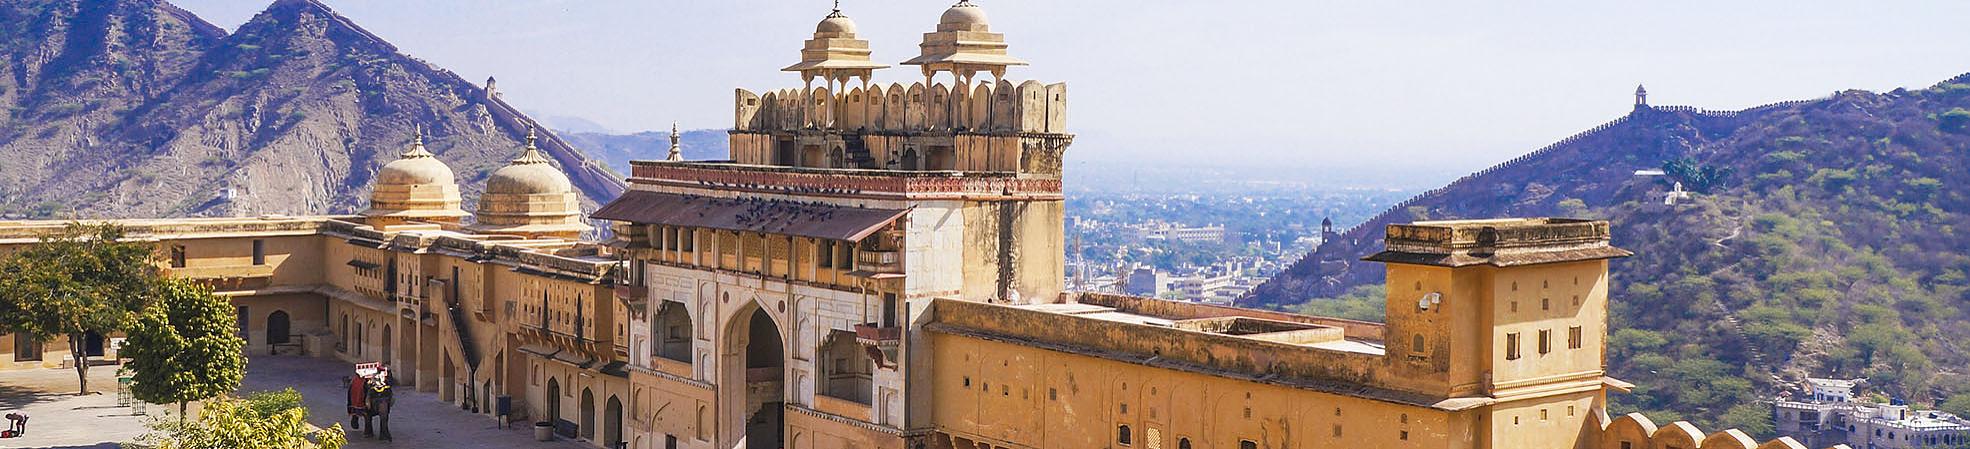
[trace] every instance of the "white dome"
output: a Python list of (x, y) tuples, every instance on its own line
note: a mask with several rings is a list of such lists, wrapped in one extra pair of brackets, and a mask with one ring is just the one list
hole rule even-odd
[(815, 32), (816, 34), (827, 33), (839, 33), (852, 34), (858, 31), (854, 21), (836, 11), (818, 24)]
[(987, 25), (988, 21), (985, 12), (979, 7), (967, 1), (962, 1), (946, 10), (941, 17), (940, 24), (947, 25), (961, 25), (965, 26), (980, 25)]
[(491, 174), (486, 185), (486, 193), (526, 195), (572, 193), (573, 187), (569, 178), (554, 166), (544, 163), (507, 165)]
[(415, 185), (452, 184), (456, 182), (454, 173), (447, 165), (433, 157), (420, 157), (402, 158), (386, 164), (379, 170), (375, 183), (381, 185)]

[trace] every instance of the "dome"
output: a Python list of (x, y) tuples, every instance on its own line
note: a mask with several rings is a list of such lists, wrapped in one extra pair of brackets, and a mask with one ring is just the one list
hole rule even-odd
[(477, 232), (520, 235), (534, 237), (576, 238), (590, 227), (584, 224), (577, 196), (569, 177), (551, 164), (536, 147), (534, 130), (529, 128), (526, 146), (522, 154), (508, 165), (493, 172), (487, 182), (485, 192), (481, 195), (475, 223), (467, 229)]
[(378, 173), (376, 183), (380, 185), (399, 185), (444, 184), (455, 183), (455, 173), (445, 164), (432, 157), (421, 157), (419, 158), (405, 158), (390, 162), (382, 167)]
[(943, 13), (940, 21), (940, 25), (980, 26), (989, 24), (985, 12), (979, 7), (973, 4), (968, 0), (964, 0), (953, 6)]
[(851, 34), (856, 33), (857, 29), (856, 25), (853, 20), (844, 15), (837, 9), (818, 24), (815, 32), (816, 34), (829, 33), (834, 33)]
[(521, 194), (525, 195), (569, 193), (573, 192), (573, 187), (568, 177), (558, 169), (543, 161), (539, 163), (523, 164), (517, 162), (502, 168), (492, 173), (486, 184), (486, 193), (511, 194)]
[(409, 149), (399, 159), (386, 164), (377, 172), (371, 194), (370, 208), (363, 215), (375, 218), (378, 225), (387, 225), (407, 220), (425, 220), (448, 221), (466, 215), (460, 208), (460, 195), (454, 172), (446, 165), (425, 149), (420, 131)]

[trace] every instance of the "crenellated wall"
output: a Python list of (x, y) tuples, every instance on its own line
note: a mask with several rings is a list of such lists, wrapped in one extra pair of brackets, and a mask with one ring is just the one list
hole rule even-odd
[(969, 88), (938, 83), (926, 88), (923, 83), (857, 86), (833, 93), (825, 86), (806, 91), (799, 89), (780, 89), (759, 94), (743, 89), (736, 89), (734, 131), (765, 132), (810, 129), (856, 130), (879, 133), (939, 131), (957, 131), (975, 133), (1031, 133), (1064, 134), (1066, 129), (1066, 83), (1045, 84), (1031, 80), (1016, 84), (1001, 79), (998, 83), (980, 83)]
[[(1728, 429), (1704, 435), (1696, 426), (1684, 421), (1679, 421), (1663, 426), (1658, 426), (1645, 416), (1638, 413), (1631, 413), (1611, 419), (1600, 425), (1601, 439), (1598, 446), (1603, 449), (1810, 449), (1803, 444), (1789, 437), (1782, 437), (1760, 443), (1738, 429)], [(1834, 445), (1828, 449), (1851, 449), (1848, 445)]]

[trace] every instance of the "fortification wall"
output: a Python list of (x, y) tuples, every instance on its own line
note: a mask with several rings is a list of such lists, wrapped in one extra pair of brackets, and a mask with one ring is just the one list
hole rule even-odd
[(998, 83), (981, 83), (969, 86), (955, 86), (939, 83), (926, 87), (923, 83), (853, 86), (836, 93), (825, 87), (806, 89), (781, 89), (758, 94), (745, 89), (735, 90), (734, 131), (788, 131), (804, 129), (833, 129), (883, 132), (966, 131), (976, 133), (1031, 133), (1064, 134), (1066, 129), (1066, 85), (1062, 83), (1046, 84), (1031, 80), (1016, 84), (1001, 79)]

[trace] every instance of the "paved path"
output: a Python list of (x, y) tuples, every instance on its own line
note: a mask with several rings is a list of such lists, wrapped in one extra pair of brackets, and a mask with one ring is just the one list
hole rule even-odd
[[(24, 412), (30, 416), (26, 437), (0, 439), (0, 448), (68, 448), (117, 449), (120, 442), (129, 441), (144, 433), (147, 416), (135, 413), (132, 408), (116, 406), (115, 366), (94, 366), (89, 370), (91, 390), (98, 394), (78, 396), (77, 378), (74, 369), (39, 369), (0, 371), (0, 414)], [(153, 406), (146, 410), (162, 416), (167, 407)]]
[[(0, 439), (0, 448), (115, 449), (145, 433), (145, 421), (152, 418), (174, 419), (175, 405), (151, 405), (146, 408), (147, 415), (135, 413), (133, 408), (116, 406), (115, 365), (91, 368), (91, 387), (104, 393), (77, 397), (74, 370), (47, 369), (0, 371), (0, 413), (25, 411), (32, 417), (26, 438)], [(468, 448), (593, 449), (586, 444), (562, 440), (544, 443), (534, 441), (528, 422), (508, 429), (496, 429), (494, 419), (481, 415), (475, 415), (438, 400), (437, 395), (398, 388), (396, 409), (391, 424), (394, 441), (388, 443), (362, 437), (359, 431), (351, 432), (349, 448)], [(340, 377), (352, 369), (348, 363), (316, 358), (259, 356), (251, 358), (241, 392), (293, 388), (302, 393), (312, 423), (325, 427), (339, 422), (347, 427)]]
[[(397, 403), (391, 419), (392, 443), (362, 437), (361, 431), (350, 431), (348, 448), (484, 448), (489, 449), (520, 448), (573, 449), (594, 447), (569, 441), (535, 442), (529, 422), (506, 429), (496, 428), (494, 419), (460, 410), (457, 406), (440, 401), (435, 394), (411, 391), (409, 387), (399, 387), (396, 394)], [(256, 356), (249, 361), (247, 378), (241, 391), (275, 390), (291, 387), (302, 393), (312, 423), (325, 427), (339, 422), (348, 430), (346, 407), (340, 377), (352, 371), (352, 365), (343, 362), (324, 359), (283, 356)]]

